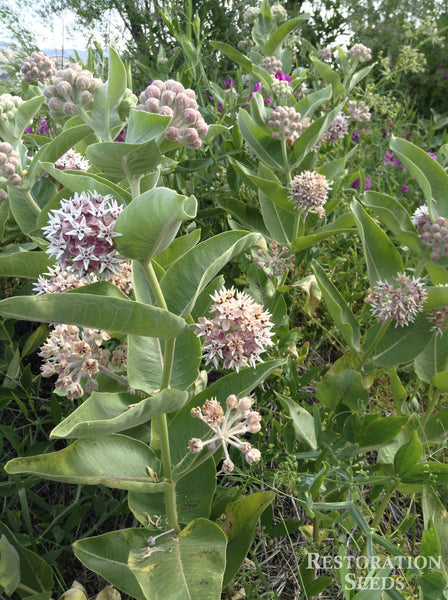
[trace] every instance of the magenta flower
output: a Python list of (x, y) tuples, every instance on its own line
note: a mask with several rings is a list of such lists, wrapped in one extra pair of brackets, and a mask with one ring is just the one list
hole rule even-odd
[(291, 77), (287, 75), (281, 71), (280, 71), (275, 74), (275, 78), (279, 80), (284, 81), (291, 82)]
[(407, 193), (409, 191), (409, 187), (407, 185), (403, 185), (401, 188), (401, 192), (403, 193)]
[(428, 155), (435, 160), (438, 161), (437, 155), (436, 154), (431, 152), (427, 152)]
[[(359, 189), (361, 181), (359, 177), (352, 182), (351, 187), (354, 189)], [(365, 191), (368, 191), (370, 188), (370, 183), (371, 183), (370, 179), (366, 177), (365, 180)]]

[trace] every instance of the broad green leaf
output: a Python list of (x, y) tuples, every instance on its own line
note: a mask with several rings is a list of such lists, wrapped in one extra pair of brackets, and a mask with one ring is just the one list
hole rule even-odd
[(448, 285), (448, 270), (440, 265), (435, 264), (433, 261), (429, 260), (424, 264), (433, 285), (437, 286), (438, 285)]
[(421, 242), (409, 215), (405, 208), (394, 198), (388, 195), (369, 191), (364, 194), (363, 200), (363, 204), (370, 207), (382, 220), (402, 244), (407, 246), (420, 257), (424, 257), (426, 255)]
[(399, 253), (388, 237), (377, 223), (371, 218), (357, 201), (353, 200), (351, 204), (351, 208), (355, 217), (356, 223), (363, 246), (367, 266), (370, 285), (373, 286), (379, 281), (391, 281), (397, 274), (404, 271), (403, 263)]
[[(216, 490), (216, 467), (215, 462), (211, 456), (208, 460), (174, 483), (176, 498), (176, 505), (179, 523), (186, 524), (197, 518), (208, 518), (210, 514), (212, 501)], [(129, 507), (133, 514), (144, 526), (148, 521), (148, 515), (166, 516), (165, 494), (147, 494), (130, 491), (128, 497)]]
[(414, 362), (415, 371), (419, 378), (423, 381), (430, 383), (432, 379), (437, 373), (445, 371), (448, 369), (448, 333), (446, 332), (442, 335), (433, 334), (432, 338), (426, 347), (417, 357)]
[(8, 195), (9, 207), (16, 223), (24, 234), (28, 235), (36, 229), (37, 214), (28, 204), (22, 190), (13, 186), (8, 186)]
[(168, 483), (153, 483), (147, 472), (148, 465), (155, 473), (160, 473), (160, 462), (156, 456), (147, 444), (126, 436), (117, 434), (92, 439), (79, 439), (63, 450), (42, 455), (11, 459), (4, 468), (10, 474), (28, 473), (43, 478), (61, 482), (88, 485), (104, 485), (108, 487), (126, 490), (132, 490), (150, 493), (156, 493), (167, 489)]
[(127, 564), (130, 551), (143, 551), (150, 533), (146, 528), (131, 528), (129, 529), (121, 529), (97, 536), (78, 540), (73, 544), (75, 556), (89, 569), (102, 577), (115, 587), (131, 597), (140, 600), (146, 599), (134, 575)]
[[(424, 314), (417, 317), (414, 322), (404, 327), (398, 326), (396, 327), (391, 323), (383, 337), (379, 343), (370, 362), (373, 366), (388, 367), (393, 367), (410, 361), (416, 358), (420, 353), (422, 348), (426, 347), (433, 335), (428, 323), (427, 316)], [(366, 341), (366, 348), (378, 331), (380, 325), (376, 325), (367, 332)]]
[(109, 195), (116, 199), (119, 204), (123, 204), (123, 196), (117, 192), (117, 186), (108, 183), (104, 183), (105, 179), (96, 177), (92, 174), (83, 172), (68, 172), (55, 168), (53, 164), (49, 163), (42, 163), (45, 170), (70, 191), (79, 193), (86, 192), (96, 193), (105, 196)]
[(332, 98), (332, 87), (333, 86), (329, 85), (314, 92), (309, 93), (296, 104), (295, 110), (301, 114), (303, 118), (307, 117), (311, 117), (314, 113), (320, 106)]
[(448, 408), (445, 407), (432, 414), (426, 423), (424, 429), (424, 433), (422, 439), (426, 441), (435, 441), (444, 442), (448, 437)]
[(8, 200), (4, 200), (3, 202), (0, 202), (0, 240), (3, 236), (6, 222), (7, 222), (9, 215), (9, 211), (10, 209)]
[(46, 271), (52, 261), (46, 252), (32, 251), (20, 251), (11, 253), (2, 253), (0, 256), (0, 273), (2, 276), (17, 277), (22, 277), (35, 279)]
[(284, 407), (287, 409), (292, 420), (297, 440), (306, 444), (313, 449), (317, 449), (317, 443), (315, 429), (314, 419), (312, 415), (298, 404), (286, 396), (276, 393), (276, 396)]
[(401, 446), (395, 455), (394, 460), (394, 469), (395, 473), (400, 479), (406, 477), (407, 474), (413, 471), (416, 465), (422, 460), (423, 454), (423, 450), (418, 438), (418, 434), (414, 430), (408, 442)]
[(225, 555), (226, 547), (226, 537), (222, 530), (214, 523), (205, 519), (197, 519), (189, 524), (178, 536), (165, 536), (157, 541), (157, 550), (153, 550), (147, 558), (141, 559), (141, 553), (131, 552), (128, 563), (147, 599), (158, 600), (176, 599), (181, 600), (219, 600), (221, 596), (226, 559)]
[(87, 150), (87, 156), (89, 160), (96, 168), (107, 176), (121, 179), (129, 176), (129, 174), (136, 176), (142, 176), (156, 169), (161, 162), (162, 156), (156, 143), (153, 139), (147, 142), (139, 144), (133, 144), (122, 142), (102, 142), (90, 145)]
[(232, 46), (224, 42), (212, 41), (210, 45), (227, 56), (237, 64), (243, 68), (248, 73), (253, 73), (262, 81), (265, 86), (269, 88), (271, 83), (272, 78), (263, 69), (259, 68), (245, 56)]
[(150, 113), (143, 110), (131, 109), (127, 126), (125, 140), (126, 144), (144, 144), (152, 140), (155, 140), (165, 132), (171, 121), (172, 117), (165, 115), (161, 115), (154, 113)]
[[(51, 591), (53, 587), (53, 570), (46, 561), (37, 554), (31, 551), (20, 544), (14, 535), (3, 522), (0, 522), (0, 534), (7, 539), (9, 544), (15, 549), (19, 558), (20, 566), (20, 582), (31, 590), (38, 594), (45, 592)], [(1, 559), (0, 564), (4, 561)]]
[(168, 309), (177, 314), (185, 316), (191, 311), (198, 296), (213, 278), (218, 274), (228, 261), (241, 252), (249, 248), (257, 242), (260, 234), (237, 231), (231, 231), (216, 235), (194, 247), (172, 264), (161, 279), (160, 284), (168, 305)]
[(267, 56), (273, 56), (278, 47), (282, 44), (283, 40), (293, 31), (303, 24), (303, 22), (309, 19), (311, 15), (304, 13), (297, 17), (289, 20), (279, 26), (269, 38), (263, 49), (263, 53)]
[(221, 378), (206, 389), (195, 395), (173, 418), (169, 424), (170, 445), (172, 461), (176, 475), (187, 469), (197, 456), (188, 451), (188, 441), (195, 436), (201, 438), (210, 432), (209, 428), (199, 419), (191, 417), (190, 412), (193, 407), (202, 406), (207, 399), (216, 398), (226, 411), (226, 398), (232, 394), (242, 397), (247, 395), (285, 362), (283, 358), (259, 364), (254, 368), (241, 369), (239, 373), (232, 373)]
[(11, 596), (15, 591), (19, 584), (21, 579), (20, 558), (18, 553), (12, 544), (10, 543), (5, 535), (1, 535), (0, 540), (0, 587), (3, 588), (7, 596)]
[(325, 82), (331, 84), (332, 86), (335, 97), (345, 94), (346, 90), (340, 79), (338, 75), (329, 65), (314, 57), (310, 57), (312, 62), (319, 74)]
[(16, 296), (0, 301), (0, 314), (7, 317), (16, 319), (42, 322), (74, 324), (79, 326), (151, 337), (172, 338), (181, 333), (185, 328), (185, 321), (173, 314), (162, 309), (137, 302), (117, 298), (78, 293), (55, 293), (38, 296)]
[(132, 259), (149, 261), (153, 257), (167, 249), (173, 241), (182, 223), (195, 217), (197, 208), (197, 202), (194, 196), (187, 197), (178, 194), (174, 191), (167, 188), (155, 188), (134, 199), (123, 211), (119, 216), (114, 227), (114, 231), (120, 234), (115, 240), (116, 249), (124, 256)]
[(228, 539), (226, 558), (227, 558), (224, 579), (224, 586), (228, 585), (238, 571), (246, 556), (252, 541), (255, 528), (259, 518), (264, 511), (275, 499), (275, 494), (272, 492), (259, 492), (239, 499), (227, 505), (225, 512), (225, 518), (218, 523), (225, 533)]
[(319, 401), (332, 410), (337, 410), (341, 403), (354, 411), (361, 411), (366, 407), (369, 399), (368, 391), (365, 389), (361, 375), (358, 371), (349, 369), (339, 373), (327, 374), (322, 381), (318, 383), (317, 388), (316, 395)]
[(406, 140), (392, 136), (390, 146), (398, 158), (403, 162), (410, 173), (416, 180), (422, 190), (429, 208), (430, 214), (434, 219), (440, 216), (448, 219), (448, 202), (446, 191), (448, 184), (448, 175), (440, 164), (423, 150)]
[(266, 227), (258, 209), (249, 205), (245, 202), (236, 199), (231, 197), (226, 197), (224, 198), (219, 198), (217, 202), (220, 207), (222, 208), (235, 218), (237, 222), (233, 228), (238, 230), (242, 225), (246, 229), (260, 233), (268, 237), (270, 236), (269, 232)]
[[(133, 388), (151, 394), (161, 386), (165, 356), (166, 342), (154, 337), (128, 336), (128, 377), (129, 383)], [(187, 389), (196, 381), (201, 360), (201, 344), (199, 339), (191, 329), (187, 329), (175, 338), (174, 359), (170, 381), (172, 387), (180, 389)]]
[[(295, 220), (290, 211), (290, 206), (287, 211), (271, 200), (270, 196), (259, 190), (259, 199), (261, 211), (265, 225), (269, 232), (271, 237), (277, 241), (280, 245), (290, 246), (295, 236)], [(295, 219), (300, 219), (298, 214)]]
[(266, 132), (256, 123), (252, 119), (245, 109), (240, 109), (238, 117), (238, 124), (244, 139), (248, 145), (259, 158), (270, 167), (276, 170), (283, 170), (283, 162), (280, 142), (272, 138), (272, 134)]
[(347, 90), (350, 91), (368, 75), (375, 65), (373, 64), (374, 65), (369, 65), (358, 71), (354, 73), (355, 74), (351, 77), (349, 82), (347, 86)]
[(379, 415), (367, 415), (373, 418), (367, 420), (367, 421), (362, 427), (357, 439), (358, 444), (362, 447), (378, 447), (385, 444), (390, 444), (407, 423), (408, 419), (407, 417), (396, 417), (392, 416), (388, 417), (384, 417)]
[(442, 390), (443, 391), (448, 391), (448, 369), (447, 371), (441, 372), (438, 373), (433, 376), (431, 380), (431, 384), (438, 389)]
[(188, 251), (199, 243), (201, 236), (201, 229), (195, 229), (190, 233), (177, 238), (162, 252), (157, 255), (157, 263), (165, 270), (176, 260), (182, 256)]
[(448, 286), (440, 285), (442, 286), (427, 287), (428, 298), (425, 304), (425, 310), (430, 310), (434, 308), (442, 308), (448, 306)]
[(348, 213), (339, 216), (332, 222), (318, 229), (313, 233), (309, 235), (299, 236), (292, 244), (292, 249), (298, 252), (310, 247), (314, 246), (320, 242), (334, 235), (353, 231), (354, 221), (353, 216)]
[(349, 307), (340, 293), (334, 285), (329, 279), (320, 265), (315, 261), (313, 261), (312, 268), (318, 282), (323, 297), (328, 309), (338, 328), (351, 349), (358, 353), (360, 352), (360, 331), (359, 324)]
[(150, 421), (154, 416), (179, 410), (188, 401), (188, 393), (184, 391), (175, 389), (165, 389), (154, 396), (140, 400), (135, 394), (123, 393), (107, 393), (95, 392), (73, 412), (54, 428), (50, 434), (50, 438), (80, 438), (95, 437), (127, 430)]

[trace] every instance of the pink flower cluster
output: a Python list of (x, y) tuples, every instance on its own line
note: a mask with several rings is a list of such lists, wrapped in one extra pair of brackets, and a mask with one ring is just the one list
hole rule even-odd
[(109, 351), (101, 347), (102, 342), (110, 339), (110, 335), (103, 331), (91, 329), (80, 329), (76, 326), (60, 324), (51, 332), (45, 343), (41, 348), (39, 355), (45, 359), (41, 366), (42, 377), (58, 376), (55, 386), (64, 392), (69, 399), (79, 399), (84, 393), (84, 389), (90, 393), (96, 390), (98, 385), (93, 376), (109, 365), (115, 370), (122, 371), (126, 366), (126, 351), (122, 348), (118, 348), (111, 358)]
[(189, 448), (192, 453), (200, 453), (207, 445), (212, 453), (222, 445), (225, 456), (222, 469), (224, 473), (231, 473), (235, 467), (229, 455), (227, 445), (232, 445), (242, 452), (248, 465), (259, 461), (261, 457), (260, 451), (238, 437), (247, 433), (255, 434), (261, 430), (261, 416), (258, 412), (250, 410), (253, 402), (250, 397), (244, 397), (239, 400), (236, 395), (229, 395), (226, 400), (227, 409), (225, 413), (220, 403), (215, 399), (207, 400), (202, 408), (196, 407), (191, 410), (191, 415), (202, 420), (212, 431), (214, 435), (205, 441), (199, 438), (192, 438), (189, 442)]
[(233, 368), (238, 372), (240, 368), (250, 366), (255, 367), (257, 361), (263, 362), (260, 356), (268, 347), (273, 345), (271, 338), (273, 334), (271, 330), (274, 324), (270, 321), (270, 314), (260, 305), (254, 302), (250, 296), (233, 288), (229, 289), (223, 288), (210, 297), (214, 302), (210, 310), (211, 313), (217, 315), (212, 319), (200, 317), (195, 334), (204, 337), (203, 354), (206, 364), (213, 363), (215, 367), (219, 367), (219, 361), (223, 360), (223, 367), (227, 369)]
[(291, 183), (290, 194), (290, 199), (294, 202), (297, 209), (303, 209), (305, 212), (305, 217), (308, 212), (313, 212), (317, 213), (319, 217), (323, 217), (325, 213), (323, 206), (327, 201), (328, 197), (329, 184), (326, 177), (314, 171), (305, 171), (294, 177)]
[(379, 281), (374, 287), (369, 289), (369, 294), (364, 301), (372, 306), (372, 314), (377, 317), (379, 322), (383, 324), (392, 319), (396, 321), (396, 325), (404, 326), (409, 324), (415, 320), (416, 314), (422, 310), (423, 305), (427, 298), (427, 293), (424, 286), (419, 279), (411, 278), (404, 273), (398, 273), (394, 279), (397, 285), (384, 281)]
[(190, 89), (185, 89), (181, 83), (174, 80), (163, 81), (155, 80), (140, 94), (137, 109), (173, 117), (165, 134), (166, 138), (171, 141), (176, 141), (189, 148), (197, 150), (202, 146), (202, 139), (208, 134), (208, 126), (198, 109), (195, 92)]
[(36, 51), (26, 58), (21, 70), (25, 82), (31, 83), (34, 82), (39, 82), (43, 83), (47, 80), (51, 79), (55, 74), (56, 70), (54, 61), (43, 53)]
[(9, 185), (20, 185), (22, 182), (22, 176), (15, 172), (19, 166), (20, 160), (19, 154), (12, 147), (8, 142), (0, 142), (0, 183), (5, 183)]
[(422, 206), (416, 210), (412, 218), (413, 223), (424, 246), (431, 249), (430, 260), (439, 260), (443, 257), (448, 257), (448, 220), (442, 217), (438, 217), (434, 223), (431, 220), (427, 206)]
[(272, 110), (268, 118), (267, 124), (273, 131), (272, 137), (275, 139), (280, 138), (286, 138), (289, 146), (292, 146), (301, 133), (309, 126), (309, 119), (304, 119), (304, 122), (301, 121), (301, 115), (292, 107), (284, 106), (280, 106)]
[(42, 228), (45, 235), (50, 243), (47, 252), (50, 256), (54, 256), (62, 267), (70, 267), (77, 272), (79, 277), (84, 277), (89, 280), (92, 273), (105, 279), (111, 273), (117, 273), (117, 268), (124, 260), (116, 250), (112, 239), (118, 235), (113, 231), (116, 220), (122, 209), (115, 200), (108, 196), (102, 196), (96, 193), (81, 192), (81, 194), (75, 193), (74, 197), (61, 201), (61, 208), (51, 211), (48, 225)]
[(259, 269), (263, 269), (269, 278), (279, 277), (287, 271), (294, 269), (294, 256), (287, 247), (280, 247), (275, 239), (269, 245), (269, 249), (258, 249), (254, 257), (254, 261)]

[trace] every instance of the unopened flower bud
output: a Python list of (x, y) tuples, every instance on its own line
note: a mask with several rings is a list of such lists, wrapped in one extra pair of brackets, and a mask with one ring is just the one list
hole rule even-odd
[(93, 101), (93, 97), (91, 93), (87, 90), (85, 90), (80, 92), (79, 97), (80, 104), (83, 106), (87, 106), (88, 105)]
[(232, 394), (227, 397), (226, 402), (227, 408), (231, 409), (235, 409), (238, 405), (238, 399), (236, 395), (234, 394)]
[(58, 95), (69, 97), (72, 90), (72, 87), (70, 83), (66, 81), (58, 81), (55, 86), (56, 91)]
[(175, 141), (178, 139), (179, 135), (179, 131), (177, 127), (169, 127), (166, 131), (166, 138), (171, 141)]
[(227, 459), (223, 461), (222, 469), (224, 473), (229, 474), (234, 471), (234, 463), (229, 459)]
[(77, 77), (76, 82), (76, 89), (80, 91), (87, 90), (89, 89), (90, 83), (90, 78), (84, 75), (81, 75)]
[(189, 442), (188, 447), (189, 445), (189, 450), (193, 453), (199, 453), (203, 449), (204, 445), (201, 439), (197, 438), (192, 438)]
[(261, 458), (261, 453), (258, 449), (254, 448), (253, 447), (250, 451), (245, 454), (245, 459), (247, 463), (251, 465), (252, 464), (256, 462), (259, 462)]
[(0, 202), (3, 202), (7, 200), (8, 199), (8, 195), (6, 191), (5, 190), (0, 188)]
[(18, 174), (13, 174), (8, 180), (8, 184), (14, 186), (21, 185), (22, 181), (22, 179), (20, 175)]

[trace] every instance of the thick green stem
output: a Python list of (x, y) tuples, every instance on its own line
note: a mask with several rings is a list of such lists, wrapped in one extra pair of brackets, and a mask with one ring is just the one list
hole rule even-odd
[(291, 182), (291, 171), (289, 166), (289, 162), (287, 149), (286, 140), (284, 137), (281, 141), (282, 153), (284, 165), (284, 169), (286, 182), (286, 187), (289, 187)]
[(30, 208), (38, 215), (40, 214), (41, 210), (41, 209), (33, 197), (30, 191), (31, 190), (21, 190), (21, 191), (27, 202)]
[(127, 162), (126, 157), (123, 157), (122, 161), (121, 161), (123, 169), (125, 173), (130, 186), (132, 198), (134, 199), (140, 195), (140, 188), (141, 176), (134, 176), (130, 170)]
[[(151, 433), (151, 446), (154, 450), (155, 447), (160, 448), (164, 478), (170, 483), (172, 483), (172, 473), (167, 419), (165, 413), (152, 420)], [(170, 339), (165, 342), (163, 367), (160, 390), (169, 388), (174, 357), (175, 339)], [(159, 306), (167, 311), (166, 302), (151, 261), (141, 262), (145, 271), (149, 284)], [(180, 529), (177, 518), (176, 496), (174, 483), (165, 492), (165, 503), (169, 527), (174, 529), (175, 533), (179, 533)]]
[(440, 392), (430, 387), (430, 399), (427, 407), (420, 424), (420, 429), (423, 430), (431, 416), (439, 400), (440, 396)]
[[(79, 107), (79, 113), (83, 120), (95, 133), (102, 141), (113, 141), (110, 135), (109, 131), (105, 132), (98, 130), (93, 119), (89, 115), (85, 109)], [(103, 133), (106, 135), (103, 137)]]

